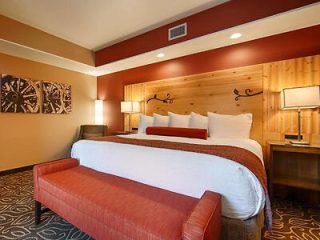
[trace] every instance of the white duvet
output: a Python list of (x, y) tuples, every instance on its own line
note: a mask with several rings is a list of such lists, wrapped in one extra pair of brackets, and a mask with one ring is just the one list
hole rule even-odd
[[(264, 206), (265, 198), (263, 188), (253, 173), (245, 167), (238, 163), (221, 157), (205, 154), (175, 150), (149, 147), (100, 141), (80, 140), (73, 145), (71, 155), (80, 160), (81, 165), (103, 172), (126, 178), (171, 191), (198, 198), (207, 190), (218, 192), (222, 195), (222, 215), (227, 217), (241, 219), (247, 219), (258, 214)], [(260, 145), (256, 141), (248, 139), (211, 139), (205, 140), (175, 137), (170, 137), (140, 134), (133, 134), (131, 135), (124, 135), (120, 137), (147, 139), (152, 139), (199, 144), (220, 145), (226, 145), (240, 147), (248, 150), (254, 153), (262, 160), (262, 150)]]

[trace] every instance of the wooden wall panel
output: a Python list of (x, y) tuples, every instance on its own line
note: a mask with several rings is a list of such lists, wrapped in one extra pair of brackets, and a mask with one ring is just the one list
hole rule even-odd
[[(144, 104), (145, 94), (144, 90), (145, 84), (141, 83), (142, 84), (138, 84), (126, 85), (124, 88), (124, 99), (127, 100), (136, 101), (140, 102), (140, 109), (143, 114), (145, 111)], [(124, 121), (124, 129), (125, 131), (129, 131), (129, 122), (130, 120), (131, 128), (137, 128), (139, 125), (139, 114), (135, 113), (136, 114), (125, 114)]]
[[(264, 109), (264, 142), (271, 140), (284, 140), (284, 134), (297, 134), (297, 110), (280, 110), (280, 96), (279, 92), (284, 88), (305, 86), (316, 85), (320, 85), (320, 55), (307, 57), (294, 59), (264, 64), (263, 69)], [(310, 110), (302, 110), (302, 132), (304, 139), (308, 140), (314, 143), (320, 143), (320, 124), (319, 109), (312, 109)]]
[[(208, 111), (226, 114), (236, 114), (248, 112), (253, 112), (253, 124), (251, 137), (262, 143), (263, 116), (261, 111), (262, 107), (262, 95), (246, 98), (242, 98), (238, 101), (235, 101), (235, 96), (233, 92), (235, 88), (242, 92), (249, 87), (255, 92), (262, 91), (262, 77), (263, 65), (251, 66), (214, 72), (170, 79), (161, 80), (138, 84), (129, 85), (125, 86), (125, 100), (141, 100), (142, 112), (148, 115), (152, 115), (152, 113), (167, 114), (169, 111), (182, 114), (188, 114), (193, 111), (201, 114), (206, 115)], [(169, 92), (174, 101), (171, 105), (158, 101), (153, 100), (148, 103), (145, 102), (156, 94), (160, 98), (165, 98)], [(137, 116), (131, 115), (131, 126), (138, 126)], [(129, 119), (127, 118), (125, 124), (125, 129), (128, 129), (128, 123)]]
[[(194, 111), (205, 115), (209, 111), (225, 114), (236, 114), (246, 112), (252, 112), (254, 118), (251, 137), (261, 143), (266, 149), (268, 140), (284, 140), (284, 133), (293, 134), (297, 134), (297, 111), (293, 110), (280, 110), (280, 92), (283, 88), (314, 85), (320, 85), (320, 55), (313, 56), (237, 68), (194, 75), (129, 85), (125, 86), (125, 99), (129, 100), (131, 99), (141, 101), (142, 112), (149, 115), (153, 113), (167, 114), (168, 111), (184, 114)], [(305, 139), (317, 144), (320, 143), (320, 109), (302, 110), (302, 132)], [(235, 96), (233, 92), (234, 87), (242, 92), (247, 88), (252, 89), (254, 93), (263, 89), (263, 95), (246, 98), (242, 98), (238, 101), (234, 100)], [(152, 101), (147, 104), (146, 100), (156, 94), (160, 98), (164, 98), (168, 92), (174, 99), (174, 104), (166, 104), (156, 101)], [(132, 126), (138, 126), (138, 116), (132, 116)], [(126, 130), (128, 124), (125, 122)]]

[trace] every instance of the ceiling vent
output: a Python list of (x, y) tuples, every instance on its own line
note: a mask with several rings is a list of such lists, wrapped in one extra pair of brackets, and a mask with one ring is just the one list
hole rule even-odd
[(168, 37), (169, 41), (175, 39), (182, 37), (187, 35), (187, 23), (182, 23), (184, 24), (181, 24), (177, 26), (173, 27), (168, 30)]

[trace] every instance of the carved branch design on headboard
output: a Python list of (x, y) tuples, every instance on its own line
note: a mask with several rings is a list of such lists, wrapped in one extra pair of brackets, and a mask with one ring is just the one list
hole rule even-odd
[(252, 90), (250, 89), (245, 89), (244, 94), (242, 94), (238, 91), (240, 90), (234, 89), (234, 94), (238, 96), (235, 97), (235, 101), (238, 101), (240, 97), (249, 97), (258, 95), (263, 93), (263, 91), (255, 92), (257, 93), (252, 93)]
[(154, 100), (160, 101), (164, 103), (171, 104), (172, 104), (174, 99), (172, 97), (171, 99), (170, 93), (167, 93), (167, 97), (163, 99), (158, 98), (156, 93), (153, 97), (152, 97), (147, 100), (147, 103), (149, 103), (149, 101)]

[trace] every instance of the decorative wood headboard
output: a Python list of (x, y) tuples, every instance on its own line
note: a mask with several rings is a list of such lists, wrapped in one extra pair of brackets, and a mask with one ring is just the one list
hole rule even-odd
[[(289, 110), (284, 111), (280, 109), (280, 97), (279, 92), (284, 88), (315, 85), (320, 85), (320, 55), (306, 57), (293, 59), (263, 64), (182, 77), (160, 80), (125, 86), (125, 100), (133, 100), (141, 102), (142, 113), (150, 115), (154, 112), (156, 113), (165, 114), (169, 111), (183, 114), (187, 114), (192, 111), (200, 113), (205, 115), (209, 111), (225, 114), (236, 114), (246, 112), (253, 112), (253, 124), (250, 136), (264, 146), (265, 154), (268, 154), (267, 141), (284, 140), (284, 134), (297, 134), (297, 111)], [(320, 144), (320, 109), (311, 109), (302, 111), (302, 132), (304, 139), (315, 144)], [(238, 90), (240, 94), (245, 93), (245, 89), (251, 89), (253, 94), (263, 90), (263, 94), (250, 97), (240, 97), (238, 101), (235, 100), (234, 88)], [(174, 100), (172, 104), (153, 100), (146, 103), (148, 99), (153, 97), (156, 93), (158, 98), (162, 99), (167, 97), (168, 92)], [(136, 114), (131, 117), (131, 125), (137, 128), (140, 115)], [(125, 119), (125, 129), (128, 129), (128, 116)]]
[[(208, 111), (224, 114), (236, 114), (248, 112), (253, 113), (253, 123), (251, 133), (251, 137), (262, 144), (263, 139), (262, 135), (263, 125), (263, 97), (261, 94), (256, 96), (240, 98), (238, 101), (235, 100), (236, 96), (233, 89), (237, 89), (240, 93), (244, 93), (246, 89), (251, 89), (252, 92), (261, 92), (263, 87), (263, 65), (257, 65), (240, 68), (218, 71), (208, 73), (149, 82), (139, 84), (125, 85), (125, 100), (131, 100), (140, 101), (142, 112), (148, 115), (152, 115), (152, 113), (157, 113), (166, 115), (169, 111), (181, 114), (188, 114), (193, 111), (207, 116)], [(138, 115), (136, 114), (131, 116), (131, 126), (135, 127), (138, 126)], [(160, 99), (166, 99), (168, 93), (173, 101), (161, 101), (153, 100), (147, 101), (155, 96)], [(126, 123), (130, 120), (126, 117)]]

